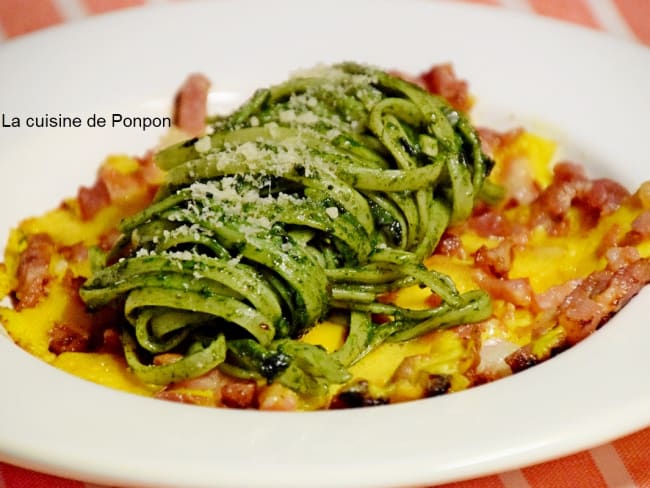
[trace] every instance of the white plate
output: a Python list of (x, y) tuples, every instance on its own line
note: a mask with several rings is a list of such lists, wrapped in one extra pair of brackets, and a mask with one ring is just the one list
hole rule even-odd
[[(295, 414), (203, 409), (137, 397), (93, 385), (47, 366), (0, 337), (0, 459), (23, 466), (101, 483), (195, 487), (377, 487), (434, 483), (492, 473), (556, 457), (600, 443), (650, 425), (650, 390), (645, 376), (650, 369), (650, 330), (646, 322), (650, 294), (646, 290), (604, 328), (566, 353), (521, 374), (465, 392), (406, 404), (355, 410)], [(208, 73), (222, 95), (212, 100), (222, 108), (244, 99), (254, 87), (283, 79), (292, 70), (326, 61), (357, 60), (418, 73), (435, 62), (452, 61), (480, 99), (476, 114), (509, 126), (522, 120), (565, 141), (573, 154), (581, 156), (592, 174), (613, 175), (631, 187), (650, 177), (650, 162), (645, 141), (650, 130), (650, 51), (566, 25), (493, 9), (428, 2), (390, 2), (379, 0), (305, 2), (298, 0), (247, 0), (234, 2), (192, 3), (129, 11), (25, 37), (0, 48), (0, 111), (21, 117), (46, 113), (68, 115), (165, 113), (174, 90), (190, 71)], [(103, 156), (116, 151), (142, 152), (157, 141), (158, 134), (130, 129), (0, 129), (0, 190), (2, 239), (17, 220), (52, 207), (82, 183), (89, 184)]]

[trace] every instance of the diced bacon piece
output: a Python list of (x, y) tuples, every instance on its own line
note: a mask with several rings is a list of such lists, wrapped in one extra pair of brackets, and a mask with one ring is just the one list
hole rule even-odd
[(604, 234), (596, 250), (596, 256), (601, 257), (605, 256), (606, 252), (611, 248), (619, 245), (620, 235), (621, 231), (621, 227), (618, 223), (614, 223), (609, 228)]
[[(217, 404), (233, 408), (250, 408), (254, 406), (257, 398), (257, 386), (255, 382), (232, 377), (225, 374), (216, 368), (198, 377), (180, 381), (168, 386), (166, 390), (169, 394), (177, 390), (197, 390), (212, 391)], [(182, 356), (172, 353), (158, 354), (154, 360), (156, 364), (168, 364), (177, 360)]]
[(639, 205), (644, 209), (650, 209), (650, 180), (642, 183), (634, 195), (635, 199), (637, 200)]
[(629, 198), (630, 194), (625, 187), (615, 181), (608, 179), (597, 179), (592, 181), (590, 186), (584, 193), (578, 195), (578, 204), (586, 207), (586, 210), (594, 212), (599, 216), (608, 215), (615, 211), (625, 199)]
[(568, 343), (572, 345), (582, 340), (606, 322), (638, 293), (642, 287), (650, 282), (650, 258), (643, 258), (620, 268), (615, 271), (610, 270), (596, 271), (583, 280), (580, 284), (566, 299), (559, 308), (558, 323), (566, 330)]
[(64, 323), (56, 323), (49, 332), (50, 337), (49, 340), (48, 350), (57, 355), (67, 352), (86, 352), (89, 350), (90, 338), (90, 332), (82, 328), (78, 328)]
[(372, 317), (372, 322), (376, 324), (383, 324), (391, 321), (392, 319), (390, 315), (384, 314), (379, 313), (377, 314), (372, 314), (371, 319)]
[(90, 220), (102, 209), (110, 203), (110, 196), (106, 184), (98, 179), (92, 187), (81, 186), (78, 191), (77, 198), (81, 219), (85, 221)]
[(623, 238), (620, 244), (622, 246), (634, 246), (639, 244), (650, 237), (650, 210), (644, 210), (638, 217), (634, 219), (631, 225), (631, 229), (626, 234)]
[(486, 326), (487, 320), (482, 322), (476, 323), (462, 324), (455, 327), (453, 329), (457, 336), (465, 341), (471, 340), (479, 344), (481, 336), (481, 330)]
[[(204, 390), (210, 390), (215, 392), (219, 392), (221, 388), (227, 381), (226, 376), (217, 369), (213, 369), (200, 376), (177, 382), (169, 387), (170, 390), (177, 389)], [(167, 360), (173, 360), (170, 355)]]
[(121, 236), (120, 231), (116, 229), (112, 229), (99, 236), (99, 240), (98, 244), (99, 248), (103, 251), (108, 251), (111, 249)]
[(224, 405), (230, 408), (252, 408), (255, 404), (257, 393), (257, 386), (255, 382), (251, 381), (233, 381), (222, 386), (220, 393), (221, 393), (221, 400)]
[(17, 284), (15, 292), (15, 297), (17, 301), (16, 306), (17, 310), (34, 307), (43, 297), (47, 295), (47, 288), (51, 278), (49, 267), (50, 261), (55, 251), (55, 245), (51, 237), (48, 234), (40, 233), (31, 235), (27, 239), (27, 246), (20, 256), (16, 275), (17, 277)]
[(137, 159), (140, 166), (139, 172), (144, 182), (148, 185), (155, 188), (161, 185), (164, 180), (164, 172), (155, 164), (153, 156), (154, 156), (154, 151), (148, 151), (144, 157)]
[(474, 259), (476, 266), (497, 277), (502, 277), (506, 276), (510, 269), (512, 264), (513, 252), (513, 247), (512, 242), (508, 240), (504, 240), (496, 246), (490, 249), (486, 245), (482, 245), (475, 254)]
[(505, 361), (511, 369), (513, 373), (517, 373), (537, 364), (539, 360), (532, 352), (528, 346), (525, 346), (520, 348), (505, 358)]
[(100, 169), (99, 176), (99, 180), (103, 182), (107, 190), (109, 196), (110, 202), (116, 202), (125, 201), (146, 190), (137, 172), (124, 173), (108, 164), (104, 164)]
[(533, 217), (532, 221), (533, 225), (543, 225), (552, 234), (560, 234), (566, 230), (566, 214), (573, 205), (583, 211), (584, 223), (587, 227), (594, 225), (600, 216), (608, 215), (618, 208), (629, 196), (629, 192), (619, 184), (608, 179), (589, 180), (586, 175), (582, 166), (568, 162), (557, 163), (554, 169), (554, 175), (552, 183), (548, 186), (532, 204)]
[(377, 301), (381, 303), (387, 304), (394, 303), (394, 302), (398, 295), (398, 291), (396, 290), (392, 290), (394, 291), (389, 291), (381, 294), (377, 296)]
[(639, 215), (632, 223), (632, 231), (639, 233), (644, 239), (650, 237), (650, 210), (646, 210)]
[(522, 128), (516, 128), (505, 132), (501, 132), (485, 127), (478, 127), (477, 130), (481, 143), (482, 151), (492, 158), (496, 151), (511, 143), (524, 132)]
[(544, 310), (556, 310), (573, 290), (580, 284), (581, 280), (570, 280), (550, 288), (543, 293), (535, 294), (535, 305), (537, 311)]
[(68, 246), (61, 246), (58, 251), (68, 262), (80, 263), (88, 259), (88, 248), (82, 243), (78, 243)]
[(434, 254), (457, 257), (461, 259), (465, 259), (465, 251), (462, 245), (462, 242), (459, 235), (447, 229), (443, 234), (435, 249)]
[(153, 163), (153, 156), (150, 151), (143, 158), (137, 159), (117, 156), (109, 159), (100, 167), (96, 181), (91, 187), (81, 186), (78, 191), (77, 198), (81, 220), (91, 220), (102, 209), (112, 203), (126, 203), (133, 206), (134, 210), (149, 203), (153, 198), (157, 189), (163, 181), (163, 172)]
[(487, 273), (480, 269), (476, 269), (473, 274), (474, 278), (478, 285), (490, 294), (494, 299), (501, 299), (517, 306), (526, 307), (532, 306), (531, 305), (534, 294), (528, 278), (509, 279), (497, 278)]
[(650, 283), (650, 258), (644, 258), (630, 263), (617, 269), (614, 273), (606, 289), (595, 298), (599, 303), (603, 303), (612, 314), (618, 311), (647, 284)]
[(258, 397), (259, 410), (292, 411), (298, 410), (298, 397), (296, 393), (285, 386), (275, 383), (261, 388)]
[(413, 380), (422, 367), (422, 364), (427, 362), (430, 358), (427, 354), (418, 354), (416, 355), (408, 356), (403, 359), (392, 375), (391, 382), (402, 380)]
[(553, 169), (553, 180), (557, 183), (570, 183), (577, 187), (577, 183), (583, 183), (588, 180), (585, 169), (582, 165), (569, 161), (563, 161), (556, 164)]
[(471, 101), (468, 89), (468, 83), (464, 80), (459, 79), (456, 75), (452, 65), (448, 63), (434, 66), (427, 72), (422, 74), (420, 77), (426, 89), (431, 93), (440, 95), (446, 99), (455, 109), (463, 111), (468, 111), (471, 107)]
[(185, 404), (201, 406), (214, 406), (213, 401), (209, 398), (202, 395), (194, 394), (190, 392), (163, 390), (155, 394), (154, 397), (158, 399), (170, 401)]
[(589, 188), (589, 182), (582, 167), (576, 164), (567, 162), (563, 162), (557, 164), (554, 168), (554, 175), (552, 183), (547, 187), (533, 204), (534, 209), (547, 215), (554, 220), (562, 219), (566, 214), (571, 206), (573, 200), (578, 194), (583, 193)]
[[(490, 211), (494, 208), (493, 206), (484, 201), (480, 199), (476, 201), (474, 206), (472, 210), (472, 216), (478, 216)], [(454, 233), (463, 233), (460, 230)], [(459, 227), (462, 229), (462, 224), (456, 227)]]
[(173, 118), (174, 124), (189, 135), (194, 137), (200, 135), (204, 132), (207, 113), (207, 97), (210, 86), (210, 82), (203, 74), (192, 74), (185, 81), (177, 93), (175, 100)]
[(433, 293), (428, 296), (425, 300), (426, 305), (431, 308), (435, 308), (441, 305), (442, 303), (442, 298), (438, 295), (434, 293)]
[(101, 345), (97, 348), (97, 352), (110, 353), (121, 357), (123, 353), (123, 349), (120, 335), (119, 331), (111, 327), (107, 327), (109, 328), (104, 329), (101, 335)]
[(508, 158), (503, 163), (504, 170), (502, 174), (501, 183), (506, 190), (506, 201), (526, 205), (534, 201), (539, 195), (541, 190), (534, 177), (528, 162), (522, 158)]
[(480, 215), (471, 217), (468, 222), (469, 227), (475, 231), (480, 237), (507, 237), (511, 235), (513, 231), (513, 226), (499, 210), (491, 210)]
[(481, 345), (480, 354), (480, 362), (475, 372), (480, 375), (485, 379), (491, 381), (508, 375), (512, 373), (510, 366), (505, 361), (508, 356), (518, 349), (517, 345), (506, 340), (497, 338), (485, 342)]
[(622, 247), (612, 247), (606, 251), (605, 256), (608, 262), (607, 269), (615, 271), (616, 270), (632, 263), (640, 259), (639, 251), (634, 247), (628, 246)]
[(606, 319), (608, 313), (603, 305), (594, 300), (593, 297), (606, 288), (612, 275), (611, 271), (600, 271), (591, 274), (580, 283), (573, 292), (569, 294), (559, 309), (558, 323), (564, 327), (567, 334), (567, 339), (570, 344), (575, 344), (596, 330), (599, 324)]
[(90, 313), (79, 295), (79, 290), (86, 278), (73, 276), (69, 269), (61, 282), (68, 296), (63, 312), (50, 331), (49, 351), (58, 354), (65, 352), (87, 352), (101, 349), (107, 352), (119, 350), (114, 344), (104, 343), (105, 339), (111, 340), (110, 334), (104, 334), (107, 326), (114, 324), (116, 315), (115, 309), (107, 307), (96, 313)]
[(525, 224), (519, 223), (511, 223), (512, 233), (509, 239), (512, 242), (513, 246), (524, 246), (528, 243), (530, 236), (530, 229), (527, 228)]

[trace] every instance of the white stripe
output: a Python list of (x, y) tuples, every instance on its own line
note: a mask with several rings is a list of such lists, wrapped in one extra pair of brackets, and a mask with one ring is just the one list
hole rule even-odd
[(610, 443), (590, 450), (589, 452), (605, 481), (607, 486), (619, 488), (633, 488), (636, 486), (627, 469), (615, 449)]
[(532, 8), (528, 1), (524, 0), (499, 0), (499, 2), (502, 6), (516, 10), (528, 12), (533, 12)]
[(498, 476), (506, 488), (531, 488), (523, 473), (521, 470), (513, 470), (508, 472), (500, 473)]
[(56, 5), (57, 9), (62, 15), (65, 19), (69, 21), (82, 19), (88, 15), (88, 13), (80, 0), (53, 0)]
[(618, 36), (630, 39), (636, 39), (634, 34), (616, 6), (612, 0), (587, 0), (594, 16), (604, 30)]

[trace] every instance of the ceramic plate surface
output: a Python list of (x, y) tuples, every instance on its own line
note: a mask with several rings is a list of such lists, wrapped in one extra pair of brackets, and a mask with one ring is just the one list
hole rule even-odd
[[(0, 110), (7, 121), (48, 114), (58, 116), (166, 115), (174, 92), (189, 72), (202, 71), (213, 80), (212, 109), (226, 111), (245, 99), (255, 87), (282, 80), (294, 70), (326, 62), (352, 60), (418, 73), (435, 63), (451, 61), (477, 97), (476, 120), (506, 128), (521, 124), (559, 140), (567, 154), (585, 164), (591, 175), (614, 177), (632, 189), (650, 176), (647, 138), (650, 131), (650, 50), (571, 26), (490, 8), (422, 1), (332, 0), (325, 2), (240, 0), (207, 3), (195, 2), (126, 11), (27, 36), (0, 47)], [(546, 363), (506, 379), (461, 393), (404, 404), (354, 410), (307, 413), (280, 413), (207, 409), (146, 399), (97, 386), (63, 373), (33, 358), (0, 335), (0, 458), (10, 463), (98, 483), (178, 487), (381, 487), (429, 484), (482, 475), (547, 460), (602, 443), (650, 425), (650, 389), (644, 376), (650, 369), (648, 313), (650, 290), (644, 291), (604, 328), (577, 346)], [(118, 128), (37, 129), (0, 127), (0, 240), (20, 219), (45, 211), (93, 180), (96, 169), (108, 153), (142, 154), (157, 142), (161, 131)]]

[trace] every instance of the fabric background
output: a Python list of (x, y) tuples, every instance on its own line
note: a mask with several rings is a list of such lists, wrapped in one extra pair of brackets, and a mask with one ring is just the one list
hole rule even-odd
[[(621, 488), (650, 487), (650, 428), (641, 431), (595, 448), (545, 463), (481, 478), (438, 486), (446, 488), (579, 488)], [(541, 15), (575, 23), (618, 37), (650, 46), (650, 0), (456, 0), (462, 2), (492, 5), (496, 8), (514, 9), (534, 15)], [(92, 15), (99, 15), (116, 10), (175, 0), (0, 0), (0, 42), (51, 26), (76, 21)], [(0, 488), (105, 488), (90, 484), (43, 474), (0, 462)]]

